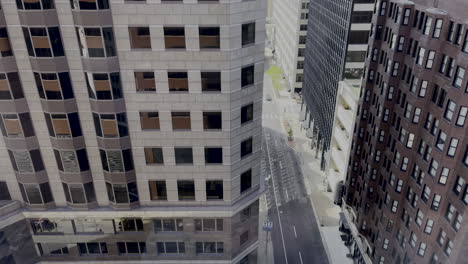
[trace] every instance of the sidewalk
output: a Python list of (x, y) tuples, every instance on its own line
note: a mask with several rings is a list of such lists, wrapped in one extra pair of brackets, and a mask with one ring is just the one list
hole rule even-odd
[(263, 224), (267, 218), (268, 210), (266, 199), (266, 192), (260, 196), (259, 221), (259, 233), (258, 237), (259, 243), (258, 250), (257, 255), (258, 253), (258, 264), (274, 264), (273, 248), (271, 238), (271, 234), (269, 234), (268, 240), (268, 244), (266, 243), (267, 237), (267, 232), (263, 230)]
[[(335, 264), (335, 263), (344, 264), (353, 263), (352, 259), (346, 257), (349, 251), (340, 237), (340, 233), (338, 229), (340, 207), (334, 204), (334, 196), (330, 193), (326, 192), (326, 186), (324, 183), (325, 177), (325, 173), (320, 170), (320, 159), (316, 159), (316, 152), (310, 148), (310, 141), (305, 135), (305, 130), (301, 129), (301, 125), (299, 119), (300, 105), (293, 99), (289, 95), (288, 97), (276, 94), (275, 99), (279, 107), (284, 110), (281, 115), (281, 123), (288, 121), (293, 133), (293, 140), (290, 146), (295, 150), (299, 157), (302, 164), (302, 168), (306, 190), (313, 206), (319, 224), (323, 242), (326, 248), (330, 263)], [(288, 111), (288, 109), (297, 109), (294, 111)], [(264, 78), (269, 78), (266, 74)]]

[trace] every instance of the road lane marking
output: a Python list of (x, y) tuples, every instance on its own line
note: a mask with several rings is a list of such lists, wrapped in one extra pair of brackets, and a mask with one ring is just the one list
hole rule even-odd
[(296, 240), (297, 239), (297, 235), (295, 226), (293, 224), (293, 229)]
[(275, 187), (274, 175), (270, 155), (268, 143), (266, 145), (268, 160), (269, 158), (269, 163), (272, 180), (275, 202), (276, 209), (279, 222), (280, 231), (282, 242), (285, 260), (286, 262), (286, 264), (289, 264), (287, 257), (286, 249), (285, 246), (284, 235), (283, 233), (281, 221), (279, 209), (277, 202), (276, 192)]
[(303, 264), (302, 255), (301, 257), (301, 253), (299, 250), (299, 256), (301, 264)]

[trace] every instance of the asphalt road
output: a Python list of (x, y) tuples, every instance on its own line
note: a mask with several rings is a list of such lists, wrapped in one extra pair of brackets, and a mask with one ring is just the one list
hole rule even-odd
[[(329, 264), (321, 238), (318, 225), (309, 199), (308, 199), (300, 166), (300, 161), (295, 151), (288, 146), (285, 134), (279, 132), (281, 125), (279, 119), (273, 119), (264, 123), (263, 141), (262, 145), (263, 151), (262, 166), (263, 172), (266, 177), (265, 181), (269, 220), (273, 222), (273, 230), (271, 234), (271, 240), (273, 244), (274, 260), (276, 264), (307, 264), (320, 263)], [(278, 114), (278, 107), (275, 102), (265, 102), (264, 107), (264, 112)]]

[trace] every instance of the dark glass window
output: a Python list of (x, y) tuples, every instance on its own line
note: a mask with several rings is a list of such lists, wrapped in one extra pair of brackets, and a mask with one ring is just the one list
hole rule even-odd
[(89, 10), (105, 9), (109, 9), (109, 5), (108, 0), (80, 0), (76, 1), (74, 0), (70, 0), (71, 5), (72, 9)]
[(178, 188), (178, 192), (179, 200), (195, 200), (195, 185), (193, 180), (181, 180), (177, 181)]
[(253, 44), (255, 43), (255, 22), (251, 22), (253, 23), (243, 24), (242, 27), (242, 46)]
[(2, 181), (0, 181), (0, 200), (11, 200), (11, 198), (6, 182)]
[(356, 31), (352, 30), (349, 34), (349, 44), (366, 44), (368, 43), (369, 31)]
[(3, 58), (4, 57), (12, 56), (13, 54), (11, 47), (10, 41), (9, 40), (8, 33), (6, 28), (0, 28), (0, 54)]
[(177, 165), (182, 164), (193, 164), (193, 157), (192, 148), (190, 148), (176, 147), (175, 149), (174, 147), (175, 155), (175, 160)]
[(222, 164), (223, 162), (223, 153), (222, 148), (213, 148), (205, 147), (205, 163), (208, 164)]
[(206, 183), (206, 196), (207, 200), (222, 200), (223, 198), (223, 181), (221, 180), (207, 180)]
[(201, 77), (202, 91), (205, 92), (217, 92), (221, 91), (221, 73), (219, 72), (201, 72)]
[(219, 27), (199, 27), (199, 43), (200, 49), (219, 49), (220, 47), (220, 31)]
[(149, 181), (150, 197), (151, 200), (167, 200), (167, 195), (166, 184), (164, 180), (161, 180), (157, 181)]
[(246, 105), (241, 108), (241, 124), (243, 124), (245, 123), (253, 120), (253, 104), (248, 104), (250, 105)]
[(242, 158), (252, 153), (252, 142), (253, 142), (252, 138), (250, 138), (242, 142), (241, 143), (241, 158)]
[(54, 153), (59, 170), (65, 172), (70, 172), (70, 173), (87, 171), (89, 170), (89, 166), (86, 149), (81, 149), (76, 151), (72, 150), (55, 150), (54, 148)]
[(0, 100), (7, 100), (24, 98), (24, 96), (22, 86), (17, 72), (11, 72), (7, 73), (0, 73)]
[(217, 130), (222, 129), (222, 116), (221, 112), (203, 112), (203, 124), (204, 130)]
[(351, 23), (371, 23), (373, 12), (371, 11), (354, 11), (352, 12)]
[(144, 242), (117, 242), (117, 246), (119, 251), (119, 254), (141, 254), (146, 253), (146, 243)]
[(124, 218), (126, 219), (121, 219), (117, 224), (117, 231), (122, 232), (142, 231), (144, 231), (142, 219), (138, 218)]
[(240, 192), (242, 193), (247, 190), (249, 190), (252, 186), (252, 170), (250, 169), (241, 174), (240, 181), (241, 181), (240, 186)]
[(241, 87), (243, 88), (254, 84), (254, 65), (250, 65), (252, 66), (243, 67), (241, 71)]
[(156, 148), (152, 147), (145, 147), (144, 149), (146, 164), (164, 164), (163, 153), (162, 148), (160, 147)]

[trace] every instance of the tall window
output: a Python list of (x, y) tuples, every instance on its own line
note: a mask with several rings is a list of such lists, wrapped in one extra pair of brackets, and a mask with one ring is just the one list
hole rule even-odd
[(252, 137), (241, 142), (240, 149), (240, 154), (241, 158), (242, 158), (252, 153), (253, 151), (253, 146), (252, 148), (253, 142), (253, 141)]
[(247, 66), (242, 68), (241, 73), (241, 87), (243, 88), (254, 84), (254, 76), (255, 74), (254, 69), (254, 65), (250, 65), (252, 66)]
[(243, 124), (253, 120), (253, 112), (254, 108), (253, 107), (253, 103), (246, 105), (241, 107), (241, 124)]
[(8, 57), (13, 55), (10, 42), (8, 35), (7, 29), (5, 28), (0, 28), (0, 53), (1, 57)]
[(243, 24), (242, 27), (242, 46), (250, 45), (255, 43), (255, 22), (251, 22), (253, 23)]

